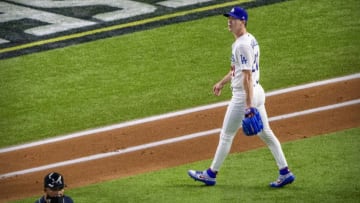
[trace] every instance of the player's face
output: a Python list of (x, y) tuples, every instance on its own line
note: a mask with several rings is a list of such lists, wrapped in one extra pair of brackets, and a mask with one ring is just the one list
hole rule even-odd
[(48, 197), (59, 197), (64, 195), (64, 189), (55, 189), (53, 190), (49, 188), (45, 188), (45, 192)]
[(228, 27), (229, 31), (233, 33), (237, 33), (241, 31), (245, 25), (244, 21), (242, 21), (233, 17), (229, 16), (228, 19)]

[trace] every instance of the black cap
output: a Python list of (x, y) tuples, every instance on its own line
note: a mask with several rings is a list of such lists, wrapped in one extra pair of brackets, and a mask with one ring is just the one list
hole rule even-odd
[(44, 178), (44, 186), (45, 188), (56, 189), (62, 189), (66, 186), (64, 182), (64, 179), (62, 175), (56, 172), (54, 172), (47, 174)]

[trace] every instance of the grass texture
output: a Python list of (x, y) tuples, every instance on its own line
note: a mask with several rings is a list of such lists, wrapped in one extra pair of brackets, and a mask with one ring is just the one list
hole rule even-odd
[[(203, 19), (96, 41), (74, 46), (13, 58), (0, 61), (0, 147), (32, 141), (111, 124), (225, 100), (229, 98), (230, 90), (224, 91), (223, 97), (214, 97), (211, 92), (212, 86), (228, 72), (230, 60), (230, 46), (234, 39), (228, 31), (226, 18), (220, 15)], [(262, 76), (261, 81), (266, 91), (328, 78), (360, 72), (360, 62), (358, 58), (360, 51), (360, 40), (358, 36), (360, 29), (359, 13), (360, 5), (357, 0), (337, 1), (326, 1), (295, 0), (249, 10), (249, 25), (248, 30), (256, 36), (260, 44), (262, 53), (261, 60)]]
[[(283, 144), (283, 149), (287, 157), (292, 170), (296, 176), (295, 182), (281, 189), (270, 188), (267, 184), (277, 178), (277, 170), (272, 156), (267, 148), (232, 154), (227, 158), (217, 179), (217, 186), (205, 186), (199, 182), (195, 182), (188, 177), (186, 173), (188, 169), (204, 169), (210, 165), (208, 160), (154, 172), (74, 189), (69, 188), (65, 193), (72, 197), (75, 202), (83, 203), (88, 202), (106, 203), (111, 202), (132, 202), (167, 203), (186, 202), (190, 203), (211, 202), (312, 202), (358, 202), (360, 195), (360, 159), (359, 155), (360, 133), (360, 127), (339, 132), (300, 140)], [(21, 203), (34, 202), (37, 197), (14, 202)]]

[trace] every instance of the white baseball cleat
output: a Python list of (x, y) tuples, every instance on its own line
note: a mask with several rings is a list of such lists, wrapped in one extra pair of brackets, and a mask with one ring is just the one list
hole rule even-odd
[(289, 172), (288, 174), (284, 175), (280, 175), (277, 181), (270, 183), (270, 187), (279, 188), (284, 186), (288, 184), (291, 184), (295, 179), (295, 175), (294, 177), (293, 173)]
[(216, 184), (216, 177), (212, 178), (208, 173), (207, 170), (201, 171), (189, 170), (188, 173), (188, 175), (196, 181), (200, 181), (204, 183), (209, 186), (212, 186)]

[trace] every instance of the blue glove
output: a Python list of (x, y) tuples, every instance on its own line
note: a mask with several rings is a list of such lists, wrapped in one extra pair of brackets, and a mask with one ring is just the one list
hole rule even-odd
[(260, 114), (256, 108), (250, 107), (252, 108), (246, 109), (245, 116), (245, 117), (242, 121), (242, 127), (243, 131), (246, 136), (251, 136), (256, 135), (263, 130), (263, 125)]

